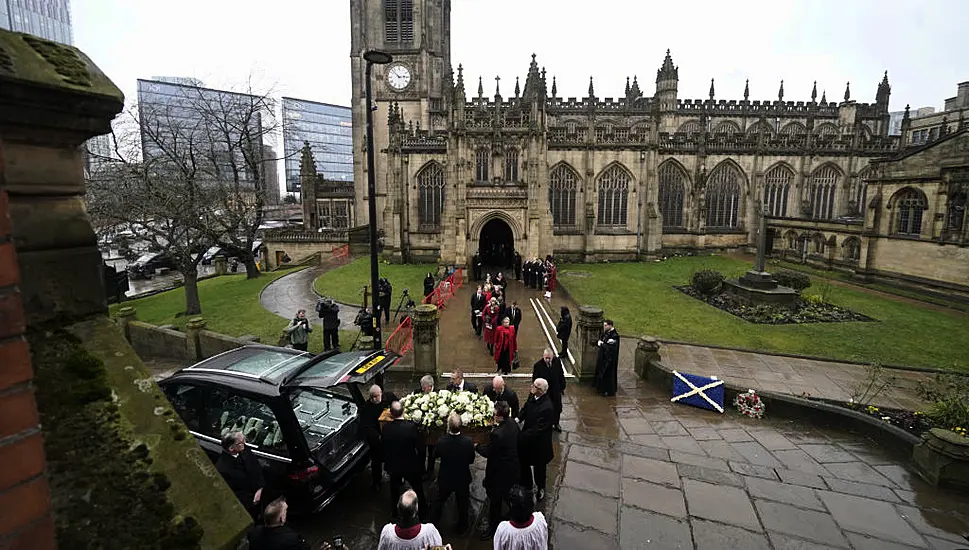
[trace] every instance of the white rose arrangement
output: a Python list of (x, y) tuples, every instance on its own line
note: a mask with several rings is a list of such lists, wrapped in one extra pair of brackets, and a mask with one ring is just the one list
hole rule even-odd
[(423, 429), (440, 428), (446, 425), (447, 418), (452, 411), (460, 415), (464, 426), (481, 427), (491, 425), (494, 413), (494, 403), (486, 396), (464, 391), (454, 392), (447, 390), (441, 390), (436, 392), (413, 394), (403, 397), (400, 401), (404, 410), (404, 418), (414, 421)]

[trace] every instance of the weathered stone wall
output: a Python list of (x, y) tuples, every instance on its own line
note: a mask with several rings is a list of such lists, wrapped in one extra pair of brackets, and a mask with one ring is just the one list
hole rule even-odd
[(274, 269), (281, 265), (277, 261), (277, 253), (285, 253), (293, 260), (289, 263), (295, 263), (300, 261), (313, 254), (322, 254), (322, 259), (328, 259), (332, 250), (346, 243), (334, 242), (316, 242), (312, 241), (300, 242), (290, 242), (264, 241), (262, 245), (266, 248), (268, 269)]
[(206, 330), (201, 330), (199, 333), (199, 347), (201, 354), (198, 360), (204, 359), (245, 345), (253, 342)]
[(193, 361), (197, 359), (190, 356), (187, 346), (187, 339), (185, 334), (175, 330), (163, 328), (139, 321), (131, 321), (128, 326), (128, 338), (132, 347), (140, 357), (162, 357), (180, 360)]

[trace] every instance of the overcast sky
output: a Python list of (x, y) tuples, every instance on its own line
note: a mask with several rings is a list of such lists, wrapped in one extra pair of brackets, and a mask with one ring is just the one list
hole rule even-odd
[[(761, 1), (693, 0), (673, 2), (634, 0), (453, 0), (452, 5), (452, 63), (463, 63), (469, 95), (476, 92), (478, 75), (484, 76), (485, 95), (494, 95), (495, 75), (501, 75), (503, 96), (511, 95), (515, 76), (524, 77), (533, 51), (550, 76), (557, 75), (559, 97), (586, 96), (589, 76), (594, 76), (597, 97), (623, 96), (626, 76), (638, 75), (645, 95), (654, 93), (655, 74), (669, 48), (680, 75), (679, 98), (707, 98), (711, 78), (715, 78), (717, 99), (742, 99), (744, 80), (750, 78), (751, 99), (776, 100), (780, 81), (784, 79), (785, 100), (809, 100), (813, 80), (832, 102), (841, 100), (849, 80), (853, 99), (871, 103), (885, 69), (892, 85), (891, 110), (902, 110), (905, 105), (942, 107), (944, 99), (955, 95), (957, 82), (969, 80), (969, 58), (962, 44), (969, 29), (966, 0), (859, 0)], [(350, 102), (349, 0), (72, 0), (76, 43), (133, 99), (136, 79), (157, 76), (191, 76), (202, 80), (209, 86), (240, 90), (251, 73), (259, 88), (272, 88), (274, 94), (345, 105)]]

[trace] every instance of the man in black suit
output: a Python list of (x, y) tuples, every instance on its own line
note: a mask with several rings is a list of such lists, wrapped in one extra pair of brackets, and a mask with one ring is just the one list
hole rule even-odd
[(515, 330), (516, 340), (519, 334), (519, 329), (522, 319), (522, 310), (518, 306), (517, 301), (512, 300), (510, 308), (508, 308), (507, 313), (511, 325), (514, 326)]
[(471, 318), (472, 326), (477, 336), (480, 338), (482, 330), (482, 322), (481, 313), (484, 309), (486, 305), (486, 299), (480, 284), (477, 288), (476, 293), (472, 295), (470, 302)]
[(438, 478), (438, 492), (432, 514), (431, 524), (439, 525), (443, 509), (451, 494), (455, 495), (458, 513), (457, 532), (463, 534), (468, 528), (471, 474), (470, 467), (475, 457), (474, 445), (471, 438), (460, 433), (462, 424), (460, 416), (452, 411), (448, 418), (448, 434), (438, 440), (435, 449), (435, 454), (441, 461)]
[(216, 468), (235, 495), (254, 519), (258, 517), (260, 500), (265, 482), (262, 469), (256, 457), (246, 446), (245, 436), (242, 432), (234, 431), (224, 435), (221, 443), (224, 450), (216, 462)]
[(565, 391), (566, 381), (564, 374), (563, 366), (560, 358), (555, 356), (550, 349), (546, 348), (543, 354), (543, 358), (536, 362), (533, 367), (532, 378), (533, 382), (540, 378), (546, 380), (548, 384), (548, 390), (547, 395), (552, 404), (554, 412), (552, 427), (555, 431), (562, 432), (559, 424), (562, 408), (562, 395)]
[(552, 424), (554, 417), (554, 409), (547, 395), (548, 383), (545, 379), (539, 378), (532, 383), (530, 390), (532, 396), (523, 406), (518, 418), (523, 421), (520, 434), (519, 457), (521, 464), (521, 485), (531, 491), (533, 484), (532, 472), (534, 469), (534, 482), (537, 500), (543, 500), (545, 495), (547, 464), (553, 459), (552, 432)]
[(380, 386), (373, 384), (369, 391), (369, 399), (357, 409), (360, 422), (360, 428), (364, 434), (370, 449), (370, 454), (372, 481), (372, 489), (379, 489), (382, 481), (382, 475), (383, 451), (381, 443), (381, 429), (379, 419), (380, 415), (398, 398), (391, 392), (384, 394)]
[(511, 416), (508, 403), (500, 401), (495, 405), (494, 420), (495, 426), (489, 437), (489, 443), (477, 445), (475, 449), (478, 454), (487, 458), (485, 477), (483, 484), (489, 500), (489, 525), (482, 535), (482, 541), (492, 538), (502, 518), (502, 503), (511, 487), (519, 482), (520, 470), (518, 453), (519, 439), (519, 426)]
[(450, 391), (467, 391), (473, 393), (477, 393), (477, 387), (472, 383), (464, 379), (463, 371), (456, 367), (451, 374), (451, 381), (447, 388)]
[(522, 258), (520, 254), (516, 251), (514, 255), (514, 262), (515, 278), (520, 281), (522, 276)]
[(512, 418), (517, 418), (519, 411), (519, 399), (516, 393), (505, 385), (505, 382), (502, 376), (498, 375), (493, 378), (491, 385), (487, 386), (482, 394), (486, 396), (493, 402), (505, 401), (510, 407)]
[(269, 504), (264, 511), (264, 525), (256, 526), (251, 529), (247, 535), (250, 550), (311, 550), (309, 546), (300, 534), (285, 524), (287, 516), (288, 505), (284, 497), (280, 497)]
[(393, 421), (383, 426), (382, 437), (385, 467), (390, 478), (390, 490), (392, 517), (397, 517), (397, 504), (402, 492), (402, 482), (406, 481), (418, 496), (419, 511), (427, 510), (423, 489), (421, 471), (422, 465), (419, 458), (418, 447), (421, 443), (417, 426), (413, 421), (403, 419), (403, 407), (399, 401), (393, 401), (390, 407), (390, 414)]

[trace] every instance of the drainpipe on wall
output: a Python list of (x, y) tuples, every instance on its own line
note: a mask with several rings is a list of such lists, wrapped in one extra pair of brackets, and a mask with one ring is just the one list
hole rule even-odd
[(641, 252), (642, 221), (642, 199), (638, 200), (637, 217), (637, 242), (636, 246), (637, 260)]

